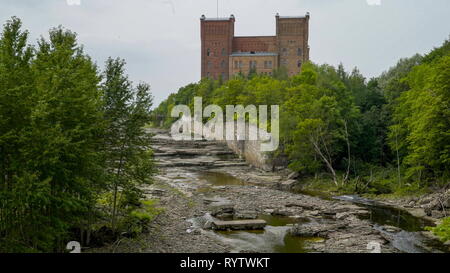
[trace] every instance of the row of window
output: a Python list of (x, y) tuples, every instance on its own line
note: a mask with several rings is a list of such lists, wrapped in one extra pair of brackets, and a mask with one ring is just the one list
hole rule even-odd
[[(271, 61), (264, 61), (264, 69), (272, 69), (273, 67), (273, 62)], [(234, 67), (235, 69), (239, 69), (243, 67), (243, 62), (241, 61), (235, 61), (234, 63)], [(252, 69), (256, 69), (257, 67), (257, 61), (255, 61), (251, 60), (250, 62), (249, 60), (249, 68)]]
[[(227, 73), (223, 72), (221, 74), (222, 79), (226, 79), (226, 74)], [(207, 77), (210, 78), (211, 78), (211, 73), (209, 72), (207, 72)], [(214, 75), (212, 78), (216, 79), (216, 78)]]
[[(271, 71), (269, 72), (263, 72), (260, 74), (272, 76), (274, 74)], [(224, 72), (221, 73), (222, 78), (225, 78), (226, 77), (226, 73)], [(209, 71), (207, 74), (207, 77), (211, 78), (209, 77), (211, 77), (211, 73)], [(240, 74), (240, 72), (238, 72), (234, 74), (236, 76)]]
[[(288, 64), (288, 60), (287, 59), (283, 59), (282, 61), (281, 59), (281, 64), (285, 66), (289, 65)], [(297, 67), (301, 68), (300, 67), (302, 66), (302, 62), (303, 61), (299, 60), (297, 62)]]
[[(218, 55), (214, 53), (216, 52), (212, 52), (208, 47), (207, 52), (207, 56), (213, 56)], [(224, 48), (222, 48), (221, 54), (222, 56), (226, 56), (228, 55), (226, 49)]]
[[(221, 68), (224, 69), (227, 67), (226, 64), (225, 60), (224, 62), (223, 60), (220, 65)], [(211, 61), (208, 61), (207, 66), (209, 69), (213, 68), (213, 65)]]
[[(271, 61), (264, 61), (264, 69), (272, 69), (273, 67), (273, 62)], [(257, 61), (253, 60), (249, 61), (249, 68), (252, 69), (256, 69), (258, 64)], [(234, 68), (237, 69), (241, 69), (243, 66), (243, 62), (241, 61), (234, 61)], [(227, 68), (226, 63), (225, 61), (222, 61), (220, 65), (220, 66), (222, 69), (226, 69)], [(208, 61), (207, 66), (210, 69), (214, 68), (213, 67), (213, 65), (211, 61)], [(281, 62), (282, 65), (288, 65), (288, 61), (285, 59), (284, 58)], [(302, 62), (303, 61), (299, 60), (297, 62), (297, 67), (299, 67), (300, 68), (302, 64)]]
[[(282, 51), (282, 55), (285, 56), (289, 56), (289, 50), (287, 48), (283, 48)], [(208, 47), (207, 52), (207, 56), (216, 56), (218, 55), (214, 53), (216, 52), (212, 52)], [(222, 56), (226, 56), (228, 55), (226, 49), (224, 48), (222, 48), (221, 54)], [(302, 56), (303, 53), (301, 48), (297, 48), (297, 56)]]
[[(285, 56), (289, 56), (289, 50), (287, 48), (283, 48), (282, 51), (282, 55)], [(301, 48), (297, 48), (297, 56), (302, 56), (303, 53)]]

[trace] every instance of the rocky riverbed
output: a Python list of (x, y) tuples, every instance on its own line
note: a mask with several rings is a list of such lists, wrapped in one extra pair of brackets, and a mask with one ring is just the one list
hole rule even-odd
[[(165, 131), (157, 131), (153, 141), (153, 147), (160, 171), (154, 184), (145, 189), (147, 199), (159, 199), (159, 205), (165, 210), (149, 227), (150, 232), (135, 239), (124, 239), (112, 245), (99, 249), (100, 252), (216, 253), (237, 252), (354, 252), (366, 253), (379, 249), (384, 253), (403, 252), (422, 252), (415, 248), (398, 242), (402, 229), (394, 226), (380, 224), (373, 221), (373, 211), (370, 207), (352, 203), (347, 200), (326, 199), (288, 192), (293, 182), (285, 172), (274, 173), (262, 171), (251, 167), (242, 160), (235, 157), (223, 143), (202, 141), (188, 142), (174, 142)], [(258, 230), (238, 230), (216, 231), (211, 228), (214, 221), (247, 220), (263, 220), (268, 224)], [(423, 247), (424, 252), (439, 252), (443, 250)], [(413, 238), (420, 245), (423, 237)]]

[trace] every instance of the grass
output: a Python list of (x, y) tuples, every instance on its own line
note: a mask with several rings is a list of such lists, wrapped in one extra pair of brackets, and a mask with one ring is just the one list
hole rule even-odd
[(299, 188), (294, 190), (305, 192), (311, 195), (320, 196), (331, 196), (351, 194), (356, 194), (367, 197), (374, 197), (388, 199), (396, 199), (422, 196), (430, 191), (420, 183), (404, 183), (400, 187), (395, 179), (390, 179), (385, 177), (379, 176), (356, 178), (350, 179), (344, 184), (336, 185), (327, 173), (319, 175), (302, 178)]
[(450, 217), (446, 217), (448, 218), (444, 218), (441, 224), (435, 227), (427, 227), (426, 229), (430, 231), (434, 234), (439, 237), (441, 241), (445, 242), (450, 241)]

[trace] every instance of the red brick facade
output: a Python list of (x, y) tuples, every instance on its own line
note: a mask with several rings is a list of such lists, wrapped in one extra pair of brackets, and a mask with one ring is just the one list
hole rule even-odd
[[(309, 60), (309, 47), (308, 43), (309, 29), (309, 12), (303, 17), (282, 17), (277, 14), (276, 19), (276, 36), (264, 36), (234, 37), (234, 30), (235, 18), (232, 14), (229, 18), (217, 18), (211, 19), (201, 16), (201, 78), (208, 77), (216, 79), (220, 77), (227, 81), (238, 69), (241, 73), (246, 74), (250, 68), (256, 69), (256, 73), (269, 73), (280, 66), (284, 66), (290, 76), (299, 73), (302, 65), (305, 61)], [(264, 66), (261, 64), (257, 65), (258, 62), (263, 62)], [(261, 66), (262, 70), (258, 71)]]

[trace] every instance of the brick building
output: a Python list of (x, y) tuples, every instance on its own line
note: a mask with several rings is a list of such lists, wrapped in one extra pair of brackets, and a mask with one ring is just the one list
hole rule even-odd
[(229, 18), (207, 18), (203, 15), (201, 19), (201, 78), (208, 77), (216, 79), (220, 77), (225, 80), (239, 73), (247, 74), (252, 70), (256, 72), (271, 75), (274, 69), (281, 67), (286, 67), (289, 76), (299, 73), (303, 63), (309, 60), (309, 47), (308, 43), (309, 29), (309, 12), (304, 16), (292, 17), (288, 17), (276, 15), (276, 36), (250, 36), (240, 37), (234, 36), (235, 28), (235, 18), (232, 14)]

